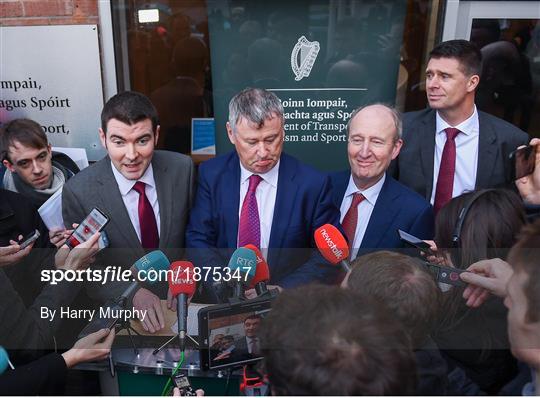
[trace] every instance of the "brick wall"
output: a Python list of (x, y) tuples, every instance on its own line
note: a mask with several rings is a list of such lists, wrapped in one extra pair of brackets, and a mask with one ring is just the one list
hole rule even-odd
[(98, 9), (98, 0), (0, 0), (0, 26), (19, 26), (42, 25), (83, 24), (99, 24)]

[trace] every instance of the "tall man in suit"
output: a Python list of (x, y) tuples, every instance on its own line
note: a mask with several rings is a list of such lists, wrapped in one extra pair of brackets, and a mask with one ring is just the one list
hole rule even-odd
[(474, 44), (464, 40), (451, 40), (440, 44), (431, 51), (426, 71), (426, 91), (430, 109), (405, 114), (403, 125), (405, 146), (393, 166), (393, 175), (401, 182), (419, 193), (432, 203), (436, 212), (453, 197), (458, 196), (465, 191), (500, 186), (510, 185), (513, 179), (510, 170), (509, 154), (519, 146), (527, 143), (528, 135), (507, 122), (477, 110), (475, 103), (475, 95), (480, 79), (482, 60), (481, 54)]
[[(193, 252), (193, 259), (198, 266), (212, 266), (218, 268), (227, 265), (231, 250), (251, 243), (260, 248), (270, 268), (271, 284), (283, 287), (292, 287), (315, 280), (330, 281), (335, 270), (310, 248), (314, 247), (313, 234), (316, 228), (326, 223), (339, 224), (339, 212), (332, 202), (329, 178), (323, 174), (282, 152), (285, 132), (284, 127), (283, 107), (275, 94), (261, 89), (247, 88), (233, 97), (229, 105), (229, 120), (226, 127), (229, 138), (236, 150), (203, 163), (199, 169), (198, 189), (186, 234), (186, 244)], [(219, 252), (210, 248), (220, 248)]]
[[(75, 222), (81, 222), (94, 207), (101, 209), (111, 218), (105, 229), (109, 238), (109, 248), (99, 262), (105, 265), (120, 265), (128, 267), (150, 250), (163, 249), (171, 261), (179, 258), (184, 244), (184, 235), (193, 193), (193, 164), (189, 157), (176, 153), (154, 150), (159, 137), (159, 129), (157, 111), (148, 98), (138, 92), (123, 92), (112, 97), (105, 105), (101, 115), (100, 141), (107, 151), (107, 156), (70, 179), (63, 189), (62, 200), (64, 221), (68, 226)], [(134, 295), (132, 301), (136, 309), (149, 310), (142, 326), (151, 332), (164, 327), (163, 315), (158, 297), (147, 289), (141, 288)], [(130, 283), (110, 282), (106, 285), (95, 285), (89, 293), (102, 301), (119, 296)]]
[(386, 173), (391, 161), (397, 157), (403, 144), (401, 137), (401, 120), (396, 110), (380, 103), (354, 110), (348, 123), (348, 143), (347, 147), (350, 169), (332, 176), (333, 193), (334, 203), (341, 209), (341, 222), (351, 248), (351, 259), (356, 258), (359, 252), (363, 253), (376, 249), (389, 249), (403, 247), (396, 230), (401, 229), (422, 239), (432, 239), (434, 226), (433, 212), (430, 204), (418, 194), (398, 182)]

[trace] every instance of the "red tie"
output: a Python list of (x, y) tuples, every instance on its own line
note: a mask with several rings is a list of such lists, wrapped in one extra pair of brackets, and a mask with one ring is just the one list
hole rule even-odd
[(139, 222), (141, 237), (141, 243), (144, 249), (157, 249), (159, 246), (159, 237), (155, 215), (152, 207), (145, 193), (145, 183), (138, 180), (132, 188), (139, 194), (138, 209)]
[(453, 186), (455, 173), (456, 151), (455, 138), (461, 132), (455, 128), (448, 128), (444, 130), (446, 131), (447, 139), (443, 149), (437, 182), (434, 204), (434, 212), (437, 214), (442, 207), (452, 199)]
[(358, 217), (358, 206), (365, 198), (361, 193), (357, 192), (353, 194), (352, 202), (350, 207), (342, 221), (342, 226), (345, 232), (349, 242), (349, 246), (352, 250), (357, 225)]
[(260, 221), (256, 197), (255, 193), (258, 185), (263, 179), (258, 175), (251, 175), (249, 179), (249, 184), (248, 191), (244, 199), (241, 210), (239, 222), (238, 247), (242, 247), (251, 244), (255, 245), (256, 247), (260, 247)]

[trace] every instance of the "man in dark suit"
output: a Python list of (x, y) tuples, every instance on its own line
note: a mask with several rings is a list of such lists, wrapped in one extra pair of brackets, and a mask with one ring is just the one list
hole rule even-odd
[[(62, 200), (64, 221), (66, 225), (83, 220), (95, 206), (110, 216), (110, 221), (105, 228), (109, 241), (109, 248), (101, 258), (100, 264), (128, 267), (145, 254), (145, 250), (162, 249), (172, 262), (182, 255), (180, 248), (184, 247), (184, 235), (193, 193), (193, 164), (189, 157), (176, 153), (154, 150), (159, 136), (159, 128), (156, 110), (148, 98), (137, 92), (123, 92), (111, 98), (106, 104), (102, 112), (99, 134), (102, 145), (106, 148), (108, 156), (79, 173), (64, 186)], [(135, 309), (149, 310), (142, 326), (151, 332), (164, 327), (163, 316), (158, 297), (148, 290), (141, 287), (132, 298)], [(96, 285), (88, 292), (101, 301), (118, 297), (130, 283), (110, 282), (106, 285)]]
[(284, 131), (283, 107), (275, 94), (261, 89), (246, 89), (233, 97), (229, 105), (228, 135), (236, 150), (203, 163), (199, 169), (199, 184), (186, 235), (186, 243), (191, 252), (196, 266), (212, 266), (218, 268), (226, 266), (232, 250), (250, 243), (260, 248), (269, 265), (272, 284), (284, 287), (292, 287), (315, 280), (330, 281), (335, 270), (313, 251), (315, 229), (326, 223), (339, 224), (339, 212), (332, 202), (329, 177), (283, 153)]
[(426, 90), (430, 109), (405, 114), (403, 122), (403, 136), (405, 144), (399, 156), (392, 166), (392, 172), (395, 178), (423, 196), (433, 204), (436, 212), (453, 197), (458, 196), (465, 191), (500, 186), (510, 185), (513, 180), (510, 170), (509, 154), (519, 146), (527, 143), (528, 135), (507, 122), (477, 110), (475, 104), (475, 94), (480, 78), (482, 59), (481, 54), (474, 44), (464, 40), (451, 40), (440, 44), (431, 51), (426, 73)]
[(258, 335), (261, 322), (262, 319), (260, 315), (253, 314), (245, 318), (244, 323), (244, 334), (245, 336), (235, 341), (235, 349), (234, 353), (248, 357), (257, 357), (260, 353), (260, 341)]
[(351, 259), (355, 258), (359, 251), (364, 253), (373, 249), (404, 247), (397, 234), (397, 229), (401, 229), (422, 239), (432, 239), (434, 225), (433, 212), (429, 203), (419, 195), (387, 175), (386, 171), (392, 159), (397, 157), (403, 144), (401, 137), (401, 123), (399, 115), (396, 110), (381, 104), (376, 104), (355, 110), (348, 123), (348, 156), (351, 169), (332, 176), (334, 204), (341, 209), (341, 222), (351, 247)]

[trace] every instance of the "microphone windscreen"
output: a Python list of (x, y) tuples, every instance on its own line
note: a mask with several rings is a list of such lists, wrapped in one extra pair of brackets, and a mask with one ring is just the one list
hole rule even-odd
[(249, 249), (255, 252), (257, 261), (257, 264), (255, 274), (250, 284), (250, 288), (254, 288), (257, 283), (262, 282), (268, 282), (270, 279), (270, 274), (269, 267), (262, 254), (259, 249), (255, 246), (251, 244), (245, 246), (245, 248)]
[(334, 226), (330, 224), (325, 224), (317, 229), (314, 234), (314, 237), (316, 245), (323, 257), (332, 264), (338, 264), (339, 262), (347, 259), (349, 255), (349, 248), (346, 240), (339, 230)]
[(194, 280), (194, 267), (192, 263), (187, 261), (174, 261), (170, 267), (170, 272), (167, 273), (167, 277), (170, 290), (173, 296), (177, 296), (180, 294), (185, 294), (189, 297), (192, 297), (196, 289), (196, 284)]
[(248, 249), (244, 247), (240, 247), (235, 250), (230, 259), (228, 266), (232, 275), (238, 269), (242, 277), (241, 281), (249, 284), (255, 275), (257, 263), (257, 256), (253, 250)]
[(165, 271), (169, 269), (170, 261), (163, 252), (159, 250), (155, 250), (145, 255), (136, 261), (133, 265), (131, 269), (134, 276), (135, 276), (140, 272), (146, 273), (147, 279), (146, 277), (145, 283), (152, 284), (159, 280), (159, 278), (147, 277), (152, 276), (153, 273), (149, 275), (148, 272), (152, 270), (158, 274), (162, 271)]
[(0, 375), (4, 373), (8, 366), (8, 362), (9, 358), (7, 353), (5, 349), (4, 348), (0, 346)]

